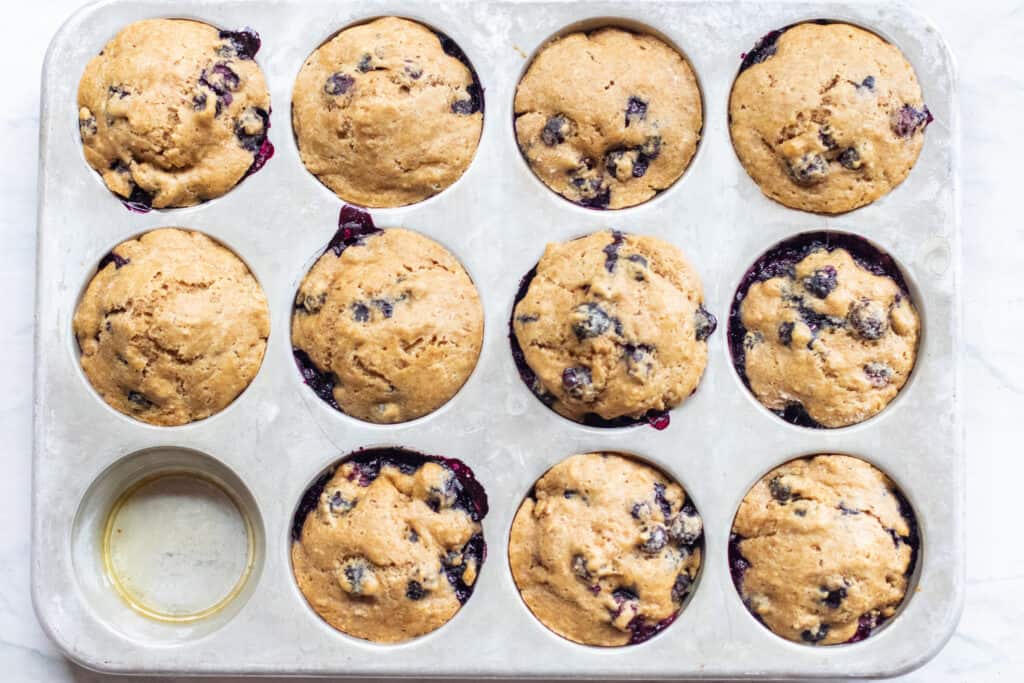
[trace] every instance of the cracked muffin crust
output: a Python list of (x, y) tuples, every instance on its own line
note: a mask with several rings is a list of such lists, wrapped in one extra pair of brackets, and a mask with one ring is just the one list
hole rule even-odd
[(586, 207), (618, 209), (639, 204), (672, 185), (686, 170), (696, 150), (702, 127), (702, 105), (699, 87), (690, 64), (674, 49), (656, 37), (614, 28), (605, 28), (587, 33), (576, 32), (554, 40), (540, 50), (517, 87), (514, 105), (516, 138), (523, 155), (540, 181), (565, 198)]
[(97, 272), (82, 295), (73, 319), (73, 328), (80, 350), (81, 367), (90, 383), (107, 404), (120, 412), (150, 424), (167, 426), (180, 425), (208, 417), (225, 408), (249, 385), (261, 366), (269, 333), (269, 312), (265, 295), (246, 265), (230, 250), (201, 233), (165, 227), (121, 243), (100, 261)]
[(805, 23), (767, 34), (746, 56), (731, 92), (729, 108), (730, 130), (735, 150), (743, 166), (765, 195), (791, 208), (829, 214), (844, 212), (869, 204), (905, 180), (921, 151), (925, 126), (932, 120), (913, 69), (898, 49), (871, 32), (843, 23)]
[(836, 233), (805, 233), (770, 250), (752, 267), (736, 295), (730, 317), (730, 343), (735, 367), (758, 401), (788, 421), (806, 426), (835, 428), (854, 424), (876, 415), (894, 399), (907, 380), (915, 364), (921, 324), (900, 272), (892, 259), (858, 237)]
[(482, 345), (483, 313), (477, 289), (460, 263), (445, 248), (420, 234), (401, 228), (375, 229), (368, 215), (346, 206), (341, 213), (339, 230), (329, 247), (304, 278), (297, 293), (292, 321), (292, 341), (297, 361), (306, 381), (323, 400), (352, 417), (376, 423), (396, 423), (411, 420), (436, 410), (456, 394), (474, 370)]
[(545, 626), (569, 640), (588, 645), (617, 646), (641, 642), (673, 623), (700, 570), (703, 529), (702, 520), (681, 487), (656, 469), (637, 460), (614, 453), (590, 453), (568, 457), (541, 477), (514, 517), (509, 544), (509, 557), (514, 580), (527, 607)]
[(733, 524), (729, 555), (733, 580), (748, 610), (775, 634), (795, 642), (826, 645), (864, 640), (883, 621), (892, 617), (904, 600), (920, 544), (913, 512), (889, 477), (865, 461), (845, 455), (819, 455), (792, 461), (768, 473), (750, 491), (741, 503)]
[(263, 74), (253, 58), (261, 43), (258, 35), (249, 28), (239, 32), (221, 31), (205, 23), (179, 19), (154, 19), (135, 22), (123, 28), (87, 66), (78, 87), (79, 129), (87, 162), (101, 175), (107, 187), (135, 210), (188, 206), (224, 195), (247, 175), (259, 169), (274, 152), (268, 139), (270, 100)]
[(549, 244), (535, 269), (523, 281), (510, 324), (512, 350), (524, 382), (545, 404), (569, 419), (597, 426), (616, 426), (657, 419), (668, 421), (665, 412), (683, 402), (696, 390), (707, 361), (707, 339), (716, 328), (716, 319), (704, 309), (701, 282), (679, 249), (661, 239), (604, 231), (559, 244)]
[(333, 628), (353, 636), (381, 643), (400, 642), (431, 632), (449, 621), (470, 597), (487, 553), (480, 522), (487, 514), (487, 496), (469, 468), (460, 461), (403, 450), (382, 448), (357, 452), (321, 478), (306, 492), (293, 521), (291, 556), (294, 575), (300, 590), (313, 610)]
[(292, 116), (296, 139), (304, 166), (344, 201), (370, 207), (395, 207), (415, 203), (441, 192), (461, 177), (473, 159), (482, 131), (484, 102), (483, 91), (466, 56), (451, 39), (411, 20), (388, 16), (343, 30), (312, 53), (301, 69), (293, 89)]

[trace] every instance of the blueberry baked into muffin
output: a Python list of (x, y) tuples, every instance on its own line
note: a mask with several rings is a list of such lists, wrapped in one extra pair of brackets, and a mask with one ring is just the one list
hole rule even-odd
[(648, 421), (660, 428), (667, 426), (667, 411), (685, 401), (697, 388), (707, 361), (707, 339), (716, 328), (716, 318), (704, 309), (701, 281), (678, 248), (658, 238), (605, 231), (563, 243), (549, 244), (537, 266), (522, 281), (510, 323), (510, 344), (522, 379), (536, 396), (558, 413), (572, 420), (595, 426), (619, 426)]
[(518, 85), (514, 102), (516, 135), (521, 152), (538, 178), (552, 190), (573, 202), (588, 207), (617, 209), (643, 203), (675, 182), (683, 174), (694, 155), (702, 128), (702, 105), (699, 87), (690, 64), (674, 49), (656, 37), (609, 27), (587, 33), (577, 32), (561, 37), (542, 48)]
[(775, 634), (798, 643), (829, 645), (861, 641), (869, 636), (876, 627), (894, 615), (905, 598), (919, 549), (919, 538), (912, 510), (893, 482), (879, 470), (860, 459), (842, 455), (819, 455), (788, 462), (765, 475), (743, 499), (733, 523), (729, 554), (731, 572), (736, 588), (750, 612)]
[(310, 606), (327, 624), (349, 635), (381, 643), (397, 643), (428, 633), (447, 623), (470, 597), (487, 553), (480, 522), (488, 512), (487, 496), (470, 469), (460, 461), (399, 449), (381, 448), (356, 452), (318, 480), (306, 493), (295, 516), (292, 532), (291, 560), (295, 581)]
[(225, 194), (247, 175), (259, 169), (274, 152), (268, 139), (270, 100), (263, 74), (253, 58), (260, 46), (259, 36), (249, 28), (239, 32), (221, 31), (205, 23), (179, 19), (154, 19), (135, 22), (124, 28), (87, 65), (78, 89), (79, 128), (86, 160), (99, 173), (110, 190), (124, 199), (129, 208), (141, 211), (154, 208), (190, 206)]
[(543, 624), (565, 638), (587, 645), (620, 646), (644, 641), (674, 622), (697, 577), (701, 564), (703, 521), (681, 487), (656, 469), (637, 460), (617, 454), (591, 453), (568, 457), (541, 477), (514, 517), (509, 544), (509, 557), (514, 580), (526, 605)]
[(233, 252), (201, 233), (175, 228), (162, 228), (119, 244), (99, 262), (99, 267), (80, 300), (73, 319), (73, 328), (80, 351), (80, 364), (87, 379), (107, 404), (124, 414), (154, 425), (173, 426), (203, 419), (224, 409), (249, 385), (261, 366), (269, 330), (269, 310), (263, 291), (245, 264)]
[(804, 233), (769, 250), (750, 268), (736, 294), (730, 314), (729, 341), (736, 370), (759, 401), (787, 421), (810, 427), (842, 427), (863, 421), (882, 411), (902, 389), (914, 367), (920, 334), (920, 320), (898, 267), (889, 256), (858, 237), (842, 233)]
[(344, 201), (368, 207), (395, 207), (415, 203), (441, 192), (461, 177), (473, 159), (482, 131), (484, 101), (482, 88), (466, 56), (451, 39), (411, 20), (386, 17), (342, 30), (312, 53), (303, 65), (293, 88), (292, 121), (301, 157), (307, 169)]
[(745, 57), (732, 89), (729, 106), (730, 128), (733, 144), (743, 166), (765, 195), (791, 208), (829, 214), (845, 212), (869, 204), (890, 191), (907, 177), (923, 146), (925, 126), (933, 119), (926, 106), (914, 71), (899, 49), (872, 33), (846, 23), (803, 23), (767, 34)]
[(475, 367), (482, 346), (483, 314), (477, 290), (461, 264), (444, 247), (413, 231), (400, 228), (376, 229), (368, 214), (346, 206), (340, 213), (339, 229), (325, 252), (309, 271), (298, 289), (292, 321), (292, 342), (297, 362), (307, 383), (329, 404), (352, 417), (376, 423), (404, 422), (432, 412), (448, 401), (461, 388)]

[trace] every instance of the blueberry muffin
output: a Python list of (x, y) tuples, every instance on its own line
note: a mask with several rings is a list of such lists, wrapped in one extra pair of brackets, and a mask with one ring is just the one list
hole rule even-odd
[(154, 19), (135, 22), (124, 28), (87, 65), (78, 89), (79, 127), (86, 160), (102, 177), (108, 188), (136, 209), (190, 206), (225, 194), (248, 174), (259, 169), (274, 151), (268, 140), (270, 100), (263, 74), (253, 59), (261, 40), (250, 28), (239, 32), (222, 31), (202, 22), (177, 19)]
[(690, 64), (674, 49), (656, 37), (612, 27), (587, 33), (576, 32), (555, 40), (541, 49), (517, 87), (514, 105), (516, 134), (520, 150), (538, 178), (550, 188), (571, 201), (587, 207), (616, 209), (641, 204), (671, 185), (683, 174), (695, 153), (702, 126), (702, 105), (699, 87)]
[(303, 280), (297, 294), (292, 321), (292, 341), (297, 361), (307, 383), (329, 404), (352, 417), (376, 423), (399, 423), (425, 415), (442, 406), (463, 386), (476, 365), (482, 344), (483, 314), (477, 290), (461, 264), (444, 247), (415, 232), (400, 228), (378, 230), (365, 213), (346, 206), (341, 212), (340, 227), (330, 245)]
[(826, 645), (862, 641), (882, 622), (892, 617), (904, 600), (920, 544), (913, 512), (893, 482), (878, 469), (859, 459), (842, 455), (820, 455), (792, 461), (770, 472), (752, 488), (742, 502), (733, 523), (729, 554), (732, 578), (744, 602), (753, 615), (774, 633), (793, 642)]
[(296, 139), (304, 166), (344, 201), (370, 207), (395, 207), (414, 203), (439, 193), (460, 178), (472, 161), (482, 132), (484, 93), (466, 56), (454, 42), (416, 22), (396, 17), (386, 17), (345, 29), (314, 51), (304, 64), (294, 85), (292, 116)]
[(471, 595), (487, 552), (480, 522), (487, 513), (487, 497), (471, 471), (463, 462), (399, 449), (373, 449), (355, 453), (313, 485), (302, 500), (293, 522), (291, 556), (294, 579), (311, 608), (330, 626), (349, 635), (381, 643), (401, 642), (433, 631), (451, 620)]
[(741, 162), (765, 195), (789, 207), (827, 214), (842, 213), (871, 203), (905, 180), (922, 149), (924, 128), (932, 120), (913, 69), (898, 49), (871, 32), (843, 23), (805, 23), (767, 34), (745, 58), (733, 86), (729, 106), (731, 139)]
[(716, 319), (704, 309), (701, 281), (678, 248), (657, 238), (604, 231), (560, 244), (549, 244), (536, 268), (524, 278), (509, 325), (512, 351), (524, 382), (546, 404), (568, 419), (597, 426), (618, 426), (652, 419), (656, 426), (667, 426), (666, 411), (681, 403), (696, 390), (707, 361), (707, 339), (716, 327)]
[(642, 642), (674, 622), (701, 568), (702, 520), (681, 487), (653, 467), (618, 454), (592, 453), (568, 457), (541, 477), (514, 517), (509, 544), (509, 557), (514, 580), (527, 607), (546, 626), (565, 638), (587, 645), (618, 646)]
[(181, 425), (211, 416), (228, 406), (251, 382), (261, 365), (269, 332), (269, 312), (265, 294), (245, 264), (231, 251), (201, 233), (175, 228), (162, 228), (121, 243), (100, 261), (99, 267), (80, 300), (72, 321), (84, 374), (105, 402), (124, 414), (154, 425)]
[(810, 427), (840, 427), (858, 423), (880, 412), (900, 391), (914, 367), (920, 333), (920, 319), (897, 266), (892, 259), (858, 237), (837, 233), (805, 233), (770, 250), (758, 260), (747, 274), (735, 298), (730, 317), (730, 341), (735, 367), (759, 401), (788, 421)]

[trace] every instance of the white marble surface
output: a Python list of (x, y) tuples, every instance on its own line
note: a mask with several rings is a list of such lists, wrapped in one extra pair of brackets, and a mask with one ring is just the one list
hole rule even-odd
[[(963, 238), (966, 436), (968, 503), (968, 576), (966, 609), (957, 633), (935, 660), (900, 681), (1018, 681), (1024, 673), (1024, 641), (1017, 634), (1024, 614), (1024, 549), (1009, 522), (1019, 517), (1017, 492), (1024, 465), (1017, 457), (1022, 431), (1017, 420), (1024, 401), (1024, 357), (1017, 341), (1024, 332), (1024, 293), (1014, 252), (1024, 248), (1024, 221), (1016, 204), (1024, 142), (1017, 131), (1024, 106), (1024, 78), (1020, 74), (1020, 36), (1024, 34), (1024, 1), (962, 3), (956, 0), (917, 0), (916, 4), (937, 23), (951, 45), (960, 66), (963, 142)], [(52, 0), (32, 5), (8, 2), (0, 30), (0, 52), (4, 66), (3, 101), (0, 111), (0, 221), (5, 249), (0, 254), (0, 292), (7, 292), (0, 314), (0, 376), (5, 380), (0, 399), (0, 428), (5, 448), (6, 475), (0, 478), (0, 680), (15, 683), (24, 681), (91, 682), (112, 680), (69, 664), (56, 652), (37, 624), (30, 601), (28, 556), (31, 448), (32, 322), (34, 282), (39, 75), (46, 44), (65, 17), (81, 4), (81, 0)]]

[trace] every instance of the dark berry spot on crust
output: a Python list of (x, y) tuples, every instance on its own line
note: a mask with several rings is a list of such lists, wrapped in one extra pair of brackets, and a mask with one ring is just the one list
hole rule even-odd
[(562, 383), (563, 387), (572, 398), (579, 400), (587, 400), (587, 396), (592, 396), (590, 389), (592, 385), (592, 377), (590, 368), (583, 366), (567, 367), (562, 374)]
[(879, 302), (863, 299), (851, 305), (847, 318), (850, 326), (859, 337), (869, 341), (875, 341), (885, 335), (888, 330), (888, 315), (886, 309)]
[(668, 521), (671, 515), (671, 505), (665, 495), (666, 487), (660, 483), (655, 483), (653, 487), (654, 489), (654, 499), (660, 510), (664, 519)]
[(146, 213), (151, 210), (153, 201), (155, 195), (145, 190), (132, 182), (131, 187), (131, 191), (127, 199), (122, 199), (122, 204), (130, 211), (134, 213)]
[(235, 134), (242, 147), (248, 151), (254, 153), (258, 152), (266, 139), (269, 122), (269, 114), (261, 108), (255, 107), (249, 107), (240, 115), (235, 127)]
[(329, 508), (332, 513), (341, 514), (349, 512), (356, 506), (356, 502), (343, 497), (340, 491), (335, 491), (328, 503)]
[(847, 596), (847, 591), (845, 587), (840, 587), (836, 589), (830, 590), (826, 587), (821, 587), (821, 590), (827, 594), (822, 601), (826, 606), (832, 609), (838, 609), (843, 601)]
[(449, 582), (452, 586), (460, 604), (464, 604), (472, 594), (474, 585), (465, 583), (464, 576), (467, 564), (472, 563), (479, 570), (486, 558), (486, 546), (482, 534), (478, 533), (471, 538), (458, 554), (459, 562), (444, 562), (443, 570)]
[(801, 639), (806, 642), (811, 643), (817, 643), (826, 638), (829, 632), (829, 625), (823, 623), (814, 631), (806, 629), (801, 632)]
[(693, 506), (687, 503), (677, 515), (672, 518), (669, 527), (669, 537), (680, 547), (692, 547), (699, 541), (703, 534), (703, 521)]
[(793, 182), (803, 186), (809, 186), (823, 182), (829, 173), (828, 162), (819, 154), (815, 153), (804, 154), (798, 158), (788, 159), (786, 169)]
[(544, 127), (541, 132), (541, 139), (544, 144), (548, 146), (553, 146), (563, 143), (566, 137), (570, 132), (570, 122), (563, 114), (557, 114), (547, 119)]
[(841, 152), (837, 158), (840, 165), (849, 170), (858, 170), (862, 168), (862, 162), (859, 152), (853, 147), (849, 147)]
[(624, 241), (624, 234), (614, 229), (611, 233), (611, 242), (602, 249), (606, 256), (605, 261), (605, 269), (612, 274), (615, 270), (618, 258), (618, 252)]
[(373, 299), (370, 303), (381, 312), (384, 318), (388, 319), (392, 317), (394, 308), (392, 303), (384, 299)]
[(539, 321), (539, 316), (532, 314), (524, 314), (516, 317), (516, 321), (521, 324), (528, 324)]
[(365, 563), (352, 561), (346, 564), (343, 571), (349, 588), (353, 594), (358, 595), (363, 593), (363, 583), (367, 568)]
[(452, 103), (451, 108), (453, 113), (461, 115), (469, 115), (474, 114), (483, 110), (483, 95), (481, 87), (477, 83), (472, 83), (465, 88), (468, 96), (466, 99), (458, 100)]
[(781, 344), (788, 347), (792, 341), (792, 334), (796, 324), (792, 322), (782, 322), (778, 327), (778, 339)]
[(629, 602), (637, 602), (639, 598), (636, 592), (632, 589), (620, 587), (612, 592), (612, 596), (616, 603), (621, 606), (623, 604)]
[(333, 251), (339, 257), (347, 247), (362, 245), (367, 237), (382, 231), (375, 227), (372, 218), (368, 212), (346, 204), (339, 210), (338, 229), (329, 244), (328, 249)]
[(339, 72), (335, 72), (326, 79), (324, 86), (324, 92), (329, 95), (334, 96), (341, 95), (347, 93), (354, 84), (355, 79), (350, 75)]
[(683, 573), (678, 575), (674, 582), (671, 592), (671, 599), (676, 604), (681, 604), (685, 599), (689, 593), (692, 585), (692, 581), (688, 574)]
[(357, 322), (364, 323), (369, 321), (370, 315), (370, 310), (363, 302), (356, 302), (351, 305), (352, 317)]
[(589, 582), (591, 574), (587, 566), (586, 559), (581, 555), (578, 554), (573, 556), (572, 565), (573, 573), (578, 577)]
[(225, 57), (235, 57), (242, 60), (253, 59), (261, 47), (261, 40), (258, 32), (251, 28), (246, 27), (238, 31), (220, 31), (219, 38), (226, 43), (218, 50), (218, 54)]
[(148, 410), (154, 407), (154, 405), (146, 396), (139, 392), (135, 391), (128, 391), (126, 395), (127, 399), (134, 405), (136, 410)]
[(314, 392), (318, 397), (336, 410), (340, 409), (333, 395), (333, 389), (337, 381), (336, 375), (332, 372), (325, 372), (318, 368), (306, 352), (297, 348), (293, 348), (293, 355), (304, 381)]
[(717, 328), (717, 318), (704, 308), (703, 304), (700, 304), (695, 312), (695, 336), (697, 341), (706, 341), (714, 332)]
[(359, 72), (364, 73), (368, 72), (373, 69), (372, 62), (372, 55), (367, 53), (362, 55), (356, 67)]
[(858, 85), (858, 89), (865, 89), (871, 91), (873, 91), (875, 87), (875, 76), (870, 75), (865, 77), (862, 82)]
[(832, 150), (838, 146), (831, 133), (830, 125), (826, 124), (819, 126), (818, 138), (827, 149)]
[(192, 110), (199, 112), (206, 110), (208, 99), (206, 93), (199, 93), (193, 97), (192, 102)]
[(108, 87), (108, 97), (111, 98), (116, 96), (119, 99), (123, 99), (127, 97), (131, 94), (129, 89), (122, 85), (113, 85)]
[(783, 30), (776, 30), (768, 33), (758, 40), (750, 51), (742, 55), (742, 62), (740, 68), (740, 73), (754, 65), (762, 63), (776, 54), (778, 38), (782, 35)]
[(768, 485), (771, 494), (774, 499), (781, 504), (785, 504), (792, 500), (798, 499), (793, 494), (789, 486), (782, 483), (781, 475), (775, 477), (770, 480)]
[(97, 267), (97, 271), (101, 271), (109, 264), (113, 263), (116, 270), (130, 263), (130, 259), (120, 256), (115, 251), (110, 251), (100, 260)]
[(864, 365), (863, 370), (873, 387), (878, 388), (883, 388), (889, 384), (894, 374), (892, 370), (888, 365), (878, 362), (872, 362)]
[(423, 73), (422, 67), (418, 64), (412, 61), (407, 59), (403, 67), (404, 72), (413, 80), (417, 80), (422, 77)]
[(831, 265), (827, 265), (822, 268), (815, 270), (813, 274), (804, 278), (802, 282), (804, 289), (819, 299), (824, 299), (837, 287), (837, 273), (835, 268)]
[(408, 599), (415, 601), (421, 600), (425, 596), (426, 592), (420, 583), (414, 580), (410, 580), (407, 584), (407, 588), (405, 594)]
[(572, 330), (579, 341), (599, 336), (605, 333), (612, 325), (612, 320), (605, 310), (598, 303), (588, 302), (577, 307), (574, 312), (573, 317)]
[(662, 144), (662, 138), (657, 135), (646, 137), (643, 144), (639, 149), (640, 153), (649, 160), (653, 160), (659, 157)]
[[(435, 32), (445, 53), (461, 62), (469, 71), (473, 82), (466, 88), (470, 98), (471, 105), (465, 105), (473, 111), (458, 111), (454, 113), (467, 114), (484, 111), (484, 90), (480, 83), (476, 72), (465, 53), (449, 36), (439, 32)], [(455, 108), (453, 103), (453, 112)]]
[(877, 616), (869, 614), (863, 614), (858, 621), (858, 627), (854, 635), (846, 643), (855, 643), (863, 640), (870, 636), (873, 630), (880, 624), (881, 620)]
[(742, 594), (743, 578), (750, 564), (742, 555), (740, 548), (740, 543), (743, 539), (738, 535), (734, 533), (730, 535), (728, 550), (728, 557), (730, 569), (730, 574), (736, 589)]
[(90, 116), (79, 119), (79, 129), (81, 137), (85, 138), (90, 137), (96, 134), (98, 130), (96, 120), (94, 116)]
[(905, 138), (911, 137), (917, 130), (922, 130), (930, 123), (934, 120), (930, 112), (926, 106), (920, 110), (909, 104), (904, 104), (897, 113), (894, 119), (892, 126), (894, 132), (897, 136)]
[(625, 109), (625, 126), (627, 127), (632, 123), (645, 120), (648, 107), (648, 102), (636, 96), (630, 96)]
[[(599, 209), (606, 209), (610, 201), (610, 188), (604, 185), (600, 180), (595, 178), (586, 183), (585, 179), (581, 178), (577, 178), (573, 181), (577, 188), (583, 191), (583, 196), (576, 202), (580, 205), (588, 208)], [(583, 181), (584, 184), (576, 181)]]

